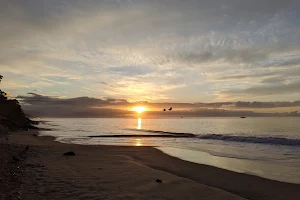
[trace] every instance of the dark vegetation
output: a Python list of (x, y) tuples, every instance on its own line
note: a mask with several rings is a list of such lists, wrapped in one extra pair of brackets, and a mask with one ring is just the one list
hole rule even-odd
[[(0, 89), (0, 132), (11, 131), (23, 130), (36, 129), (34, 125), (38, 123), (38, 122), (33, 121), (28, 118), (23, 111), (19, 103), (16, 99), (11, 99), (7, 97), (7, 93), (6, 93)], [(4, 76), (0, 75), (0, 84), (3, 77)]]

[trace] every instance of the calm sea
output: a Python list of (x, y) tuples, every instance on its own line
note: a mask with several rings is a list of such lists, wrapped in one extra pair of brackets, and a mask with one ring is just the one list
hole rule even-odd
[(40, 135), (51, 135), (56, 137), (58, 141), (65, 143), (71, 143), (87, 145), (118, 145), (141, 146), (153, 146), (170, 155), (192, 162), (210, 165), (242, 173), (252, 174), (271, 179), (287, 182), (300, 183), (300, 118), (294, 118), (289, 118), (179, 118), (157, 119), (128, 119), (112, 118), (106, 119), (100, 118), (94, 119), (86, 118), (82, 119), (74, 118), (70, 119), (58, 118), (44, 119), (46, 122), (41, 124), (42, 127), (51, 128), (53, 131), (43, 131)]

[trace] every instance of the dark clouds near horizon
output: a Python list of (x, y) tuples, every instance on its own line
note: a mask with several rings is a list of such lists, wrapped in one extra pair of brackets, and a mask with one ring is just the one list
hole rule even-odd
[[(42, 117), (135, 117), (136, 113), (130, 110), (136, 106), (146, 106), (149, 110), (144, 113), (144, 117), (208, 117), (217, 116), (221, 117), (242, 116), (300, 116), (300, 101), (290, 102), (229, 102), (207, 103), (148, 103), (150, 102), (132, 103), (122, 99), (100, 99), (85, 97), (63, 99), (56, 97), (45, 96), (31, 92), (29, 95), (16, 97), (20, 100), (26, 112), (33, 116)], [(294, 107), (294, 111), (290, 112), (272, 113), (257, 112), (252, 109), (281, 108), (285, 107)], [(163, 112), (162, 109), (170, 107), (171, 106), (175, 109), (170, 112)]]

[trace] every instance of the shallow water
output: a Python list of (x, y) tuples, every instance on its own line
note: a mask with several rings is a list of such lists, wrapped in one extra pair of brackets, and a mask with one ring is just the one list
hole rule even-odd
[(121, 119), (117, 118), (103, 119), (64, 119), (53, 118), (49, 119), (43, 119), (48, 122), (40, 125), (54, 130), (50, 131), (43, 131), (41, 135), (52, 135), (56, 137), (58, 141), (67, 143), (86, 144), (122, 145), (141, 146), (154, 146), (168, 154), (188, 161), (210, 165), (234, 171), (257, 175), (266, 178), (288, 182), (300, 183), (300, 118), (194, 118), (145, 119)]

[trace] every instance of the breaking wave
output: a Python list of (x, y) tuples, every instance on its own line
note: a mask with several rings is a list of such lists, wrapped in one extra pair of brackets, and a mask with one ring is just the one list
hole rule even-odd
[(280, 137), (266, 137), (246, 136), (236, 136), (217, 134), (209, 134), (205, 135), (199, 135), (198, 138), (203, 139), (217, 140), (228, 141), (242, 142), (249, 143), (259, 143), (266, 144), (281, 145), (296, 146), (300, 146), (300, 139), (292, 139)]
[(197, 136), (191, 133), (176, 132), (172, 132), (164, 131), (156, 130), (140, 129), (126, 129), (132, 131), (145, 132), (157, 134), (163, 134), (174, 135), (174, 136), (176, 135), (180, 137), (180, 136), (183, 137), (195, 137)]
[(256, 143), (264, 144), (277, 145), (281, 145), (296, 146), (300, 146), (300, 139), (295, 139), (280, 137), (267, 137), (247, 136), (238, 136), (232, 135), (212, 134), (208, 134), (198, 135), (190, 133), (166, 132), (168, 131), (147, 130), (143, 129), (129, 129), (132, 130), (145, 132), (159, 134), (175, 135), (183, 137), (195, 137), (201, 139), (208, 140), (212, 140), (231, 141), (235, 142)]

